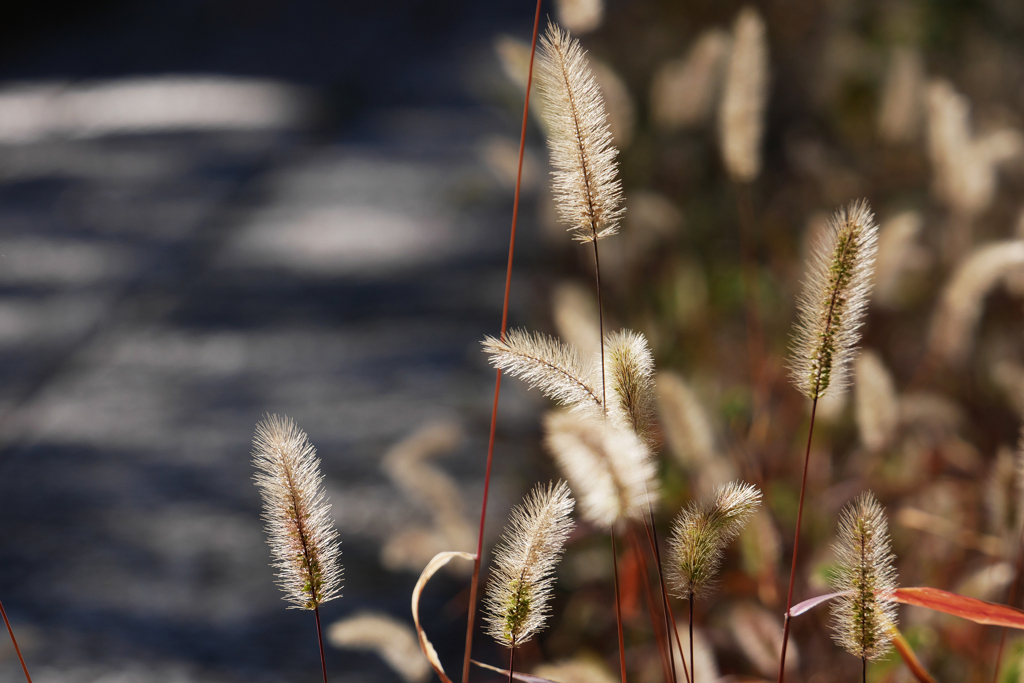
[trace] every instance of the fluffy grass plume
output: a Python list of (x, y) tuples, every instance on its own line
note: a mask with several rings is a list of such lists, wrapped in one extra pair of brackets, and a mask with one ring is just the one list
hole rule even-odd
[(764, 126), (764, 111), (767, 97), (768, 75), (768, 60), (765, 22), (755, 8), (748, 6), (741, 10), (735, 21), (732, 51), (727, 67), (724, 89), (719, 111), (719, 129), (722, 158), (730, 177), (737, 182), (750, 182), (759, 175), (761, 168), (761, 142)]
[(540, 44), (537, 81), (543, 101), (553, 175), (553, 191), (560, 218), (578, 241), (588, 242), (616, 233), (623, 212), (621, 184), (617, 177), (617, 151), (613, 144), (601, 93), (578, 41), (550, 22)]
[(340, 596), (343, 570), (338, 560), (340, 553), (338, 535), (330, 516), (331, 507), (326, 500), (319, 460), (305, 433), (289, 418), (270, 415), (257, 424), (253, 445), (253, 462), (258, 472), (254, 478), (263, 498), (263, 516), (277, 574), (277, 581), (291, 607), (312, 610), (323, 603)]
[(645, 443), (650, 443), (654, 398), (654, 362), (646, 338), (641, 334), (626, 329), (607, 336), (604, 344), (605, 362), (608, 372), (609, 391), (608, 416), (621, 426), (631, 429)]
[(656, 496), (656, 466), (650, 458), (648, 449), (631, 430), (618, 427), (599, 416), (586, 416), (561, 412), (549, 413), (545, 420), (545, 443), (580, 501), (581, 512), (585, 519), (603, 529), (610, 529), (619, 521), (629, 519), (642, 520), (646, 505)]
[(878, 452), (890, 445), (896, 435), (899, 424), (899, 397), (892, 377), (878, 353), (871, 350), (864, 350), (857, 358), (855, 364), (855, 415), (862, 443), (871, 451)]
[(731, 482), (717, 488), (709, 498), (692, 503), (679, 514), (674, 523), (669, 541), (669, 565), (667, 573), (674, 588), (679, 596), (687, 599), (704, 594), (711, 586), (726, 546), (737, 537), (760, 504), (762, 494), (754, 485), (737, 482)]
[(895, 556), (891, 553), (884, 511), (870, 492), (865, 492), (845, 508), (841, 514), (837, 539), (833, 546), (838, 562), (838, 568), (830, 583), (834, 591), (844, 593), (834, 601), (832, 606), (833, 638), (836, 643), (852, 654), (866, 660), (876, 660), (886, 655), (892, 639), (890, 627), (896, 624), (896, 604), (889, 599), (896, 588)]
[(944, 362), (953, 365), (962, 365), (969, 357), (978, 325), (981, 318), (985, 298), (1010, 275), (1024, 269), (1024, 240), (1017, 239), (995, 242), (978, 248), (965, 257), (946, 285), (941, 295), (931, 324), (929, 344), (933, 353)]
[(486, 603), (488, 632), (500, 644), (511, 647), (526, 643), (543, 625), (549, 610), (547, 603), (551, 593), (555, 569), (573, 525), (570, 515), (575, 505), (566, 482), (560, 480), (557, 484), (539, 485), (512, 512), (501, 542), (495, 552), (495, 562), (488, 585)]
[(425, 683), (431, 676), (431, 666), (420, 649), (416, 633), (410, 625), (387, 614), (371, 612), (361, 612), (332, 624), (328, 631), (328, 640), (336, 647), (344, 649), (369, 650), (376, 653), (407, 683)]
[(585, 364), (574, 347), (541, 333), (533, 333), (523, 330), (511, 330), (504, 341), (490, 336), (486, 337), (483, 344), (493, 366), (512, 376), (523, 380), (532, 388), (539, 388), (544, 395), (567, 407), (586, 410), (591, 409), (600, 411), (602, 404), (600, 391), (595, 387), (590, 367)]
[(832, 217), (822, 238), (818, 240), (811, 256), (803, 291), (799, 299), (800, 319), (795, 332), (790, 363), (791, 377), (795, 385), (804, 395), (813, 400), (828, 394), (837, 395), (848, 387), (849, 369), (860, 334), (860, 329), (872, 286), (872, 273), (877, 247), (878, 229), (867, 201), (859, 200), (840, 210)]
[(719, 89), (722, 69), (731, 44), (731, 37), (718, 27), (704, 30), (694, 42), (685, 58), (667, 62), (658, 68), (652, 79), (650, 103), (652, 122), (660, 129), (670, 131), (702, 125), (709, 118), (716, 95)]

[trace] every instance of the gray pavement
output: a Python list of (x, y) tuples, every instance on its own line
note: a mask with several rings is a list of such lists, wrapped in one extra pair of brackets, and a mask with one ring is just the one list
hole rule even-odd
[[(380, 456), (423, 423), (444, 419), (460, 422), (467, 438), (441, 465), (455, 477), (469, 511), (478, 507), (493, 377), (479, 352), (479, 340), (498, 325), (511, 194), (482, 163), (479, 148), (486, 136), (515, 134), (514, 118), (500, 109), (465, 102), (368, 105), (333, 133), (315, 122), (252, 128), (78, 134), (57, 128), (29, 140), (0, 142), (0, 597), (15, 622), (36, 682), (315, 681), (319, 664), (310, 614), (287, 610), (273, 582), (248, 455), (253, 428), (264, 412), (284, 413), (294, 418), (318, 447), (343, 544), (346, 595), (323, 609), (327, 623), (366, 608), (406, 618), (414, 573), (382, 569), (379, 553), (385, 541), (423, 515), (381, 472)], [(531, 461), (539, 401), (512, 384), (503, 405), (494, 519), (498, 525)], [(457, 652), (461, 580), (441, 575), (428, 602), (432, 630), (445, 657)], [(538, 309), (532, 272), (540, 250), (527, 197), (513, 319)], [(374, 655), (334, 650), (327, 655), (333, 680), (397, 680)], [(20, 671), (6, 642), (0, 646), (0, 681), (17, 681)], [(313, 85), (306, 90), (314, 104), (330, 99), (329, 89)], [(428, 68), (460, 67), (458, 51)]]

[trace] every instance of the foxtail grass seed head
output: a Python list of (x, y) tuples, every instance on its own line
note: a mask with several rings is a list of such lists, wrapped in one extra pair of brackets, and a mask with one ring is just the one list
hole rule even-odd
[(897, 575), (894, 565), (895, 557), (891, 551), (884, 511), (870, 492), (865, 492), (841, 512), (837, 539), (833, 547), (839, 565), (830, 584), (833, 590), (842, 593), (832, 604), (833, 638), (837, 644), (855, 656), (868, 660), (877, 660), (885, 655), (891, 644), (891, 629), (896, 623), (896, 605), (891, 599), (897, 585)]
[(543, 394), (561, 405), (580, 411), (601, 412), (602, 406), (601, 391), (596, 388), (591, 367), (584, 364), (575, 348), (547, 335), (520, 330), (511, 330), (503, 341), (490, 336), (486, 337), (483, 343), (485, 353), (489, 355), (491, 364), (504, 372), (525, 382), (532, 388), (539, 388)]
[(724, 164), (731, 178), (737, 182), (750, 182), (759, 175), (761, 168), (761, 144), (768, 84), (768, 53), (765, 22), (755, 8), (748, 6), (741, 10), (735, 21), (731, 54), (728, 62), (723, 94), (719, 111), (719, 130), (721, 151)]
[(843, 392), (848, 385), (849, 370), (860, 336), (860, 329), (867, 306), (872, 285), (872, 275), (877, 246), (878, 229), (867, 201), (859, 200), (838, 211), (831, 219), (825, 233), (815, 246), (809, 263), (803, 290), (798, 302), (800, 314), (792, 345), (790, 364), (791, 377), (798, 390), (811, 400)]
[(551, 595), (555, 569), (573, 526), (570, 516), (575, 503), (565, 482), (560, 480), (557, 484), (539, 485), (512, 512), (501, 542), (495, 552), (495, 562), (488, 585), (486, 601), (488, 632), (500, 644), (511, 647), (523, 644), (542, 628), (549, 610), (547, 602)]
[(884, 86), (878, 120), (878, 127), (880, 135), (885, 142), (895, 144), (912, 142), (919, 134), (924, 107), (924, 90), (925, 68), (921, 54), (915, 49), (904, 46), (896, 46), (892, 52)]
[(587, 242), (617, 233), (623, 210), (621, 184), (617, 176), (617, 151), (613, 144), (602, 95), (578, 41), (550, 22), (540, 43), (537, 81), (544, 104), (544, 118), (547, 123), (549, 149), (553, 170), (553, 191), (561, 221), (566, 224), (576, 240)]
[(862, 442), (871, 452), (881, 451), (892, 443), (899, 425), (899, 399), (893, 379), (880, 356), (872, 350), (865, 350), (857, 358), (855, 364), (855, 415)]
[(962, 365), (969, 357), (977, 327), (984, 309), (984, 299), (1009, 277), (1024, 270), (1024, 240), (1017, 239), (997, 242), (978, 247), (965, 258), (951, 277), (940, 296), (931, 325), (929, 342), (931, 352), (944, 362), (953, 365)]
[(642, 519), (648, 503), (654, 504), (657, 494), (656, 467), (647, 448), (631, 430), (618, 427), (601, 416), (589, 416), (563, 412), (551, 412), (545, 419), (545, 445), (554, 458), (579, 500), (583, 518), (603, 529), (612, 529), (618, 521)]
[(578, 34), (583, 34), (594, 30), (600, 26), (604, 17), (604, 0), (555, 0), (555, 10), (558, 21), (568, 29)]
[(685, 58), (664, 63), (656, 71), (652, 80), (650, 106), (652, 122), (660, 129), (669, 131), (700, 126), (708, 120), (712, 112), (712, 106), (719, 91), (723, 67), (731, 45), (731, 37), (718, 27), (704, 30), (694, 42)]
[(608, 375), (608, 415), (617, 425), (630, 429), (645, 443), (651, 444), (651, 428), (653, 417), (654, 391), (654, 362), (646, 338), (641, 334), (626, 329), (606, 336), (605, 343), (605, 364)]
[(726, 546), (738, 536), (749, 519), (760, 505), (761, 493), (754, 485), (737, 482), (732, 482), (717, 488), (711, 497), (690, 504), (679, 515), (674, 522), (669, 543), (669, 565), (667, 572), (669, 579), (678, 595), (687, 599), (705, 594), (712, 585), (714, 577), (718, 570)]
[(929, 265), (930, 253), (917, 241), (924, 225), (923, 216), (918, 211), (904, 211), (886, 220), (879, 228), (878, 249), (875, 270), (875, 280), (873, 300), (881, 307), (892, 310), (905, 305), (907, 296), (903, 283), (906, 275), (924, 270)]
[(332, 522), (324, 490), (319, 460), (305, 433), (289, 418), (270, 415), (257, 424), (253, 445), (253, 462), (257, 471), (254, 479), (261, 492), (263, 503), (263, 516), (277, 574), (277, 581), (291, 607), (313, 610), (323, 603), (340, 596), (343, 570), (339, 562), (340, 551), (337, 531)]

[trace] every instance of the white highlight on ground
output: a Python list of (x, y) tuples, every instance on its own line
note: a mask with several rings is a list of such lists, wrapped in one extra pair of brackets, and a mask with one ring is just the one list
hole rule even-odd
[(73, 138), (77, 139), (119, 134), (202, 131), (286, 129), (298, 126), (309, 120), (312, 108), (310, 95), (301, 88), (273, 81), (216, 76), (161, 76), (74, 84), (57, 82), (11, 83), (0, 85), (0, 144), (24, 144), (50, 139)]

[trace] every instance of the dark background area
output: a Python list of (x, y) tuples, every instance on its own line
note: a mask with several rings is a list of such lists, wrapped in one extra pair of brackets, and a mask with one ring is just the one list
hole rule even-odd
[[(319, 664), (311, 614), (287, 610), (272, 579), (248, 453), (255, 422), (267, 411), (293, 416), (319, 450), (344, 547), (345, 597), (324, 607), (325, 625), (363, 609), (381, 610), (411, 623), (408, 604), (415, 573), (381, 571), (380, 545), (419, 515), (380, 471), (382, 453), (423, 424), (444, 418), (462, 423), (467, 439), (445, 463), (465, 492), (467, 510), (479, 505), (491, 377), (477, 349), (480, 338), (498, 327), (511, 194), (482, 167), (477, 147), (485, 135), (516, 135), (516, 113), (482, 100), (466, 86), (477, 73), (500, 77), (489, 41), (498, 31), (528, 32), (532, 8), (514, 2), (109, 2), (6, 3), (0, 21), (0, 80), (11, 86), (94, 84), (172, 75), (256, 78), (301, 87), (305, 116), (285, 125), (246, 130), (123, 132), (96, 136), (50, 135), (0, 146), (0, 254), (21, 264), (0, 278), (0, 591), (36, 681), (284, 681), (315, 677)], [(449, 602), (463, 586), (442, 575), (426, 601), (442, 655), (451, 656), (463, 619)], [(333, 680), (393, 680), (394, 674), (373, 654), (333, 649), (327, 662)], [(246, 245), (311, 214), (311, 242), (279, 260), (275, 238), (254, 257)], [(510, 401), (499, 449), (504, 453), (534, 431), (535, 404)], [(326, 261), (318, 260), (316, 236), (351, 217)], [(21, 676), (9, 644), (0, 646), (0, 680)], [(530, 269), (533, 228), (525, 220), (520, 273)], [(407, 244), (422, 224), (426, 241)], [(511, 500), (498, 484), (496, 507)]]

